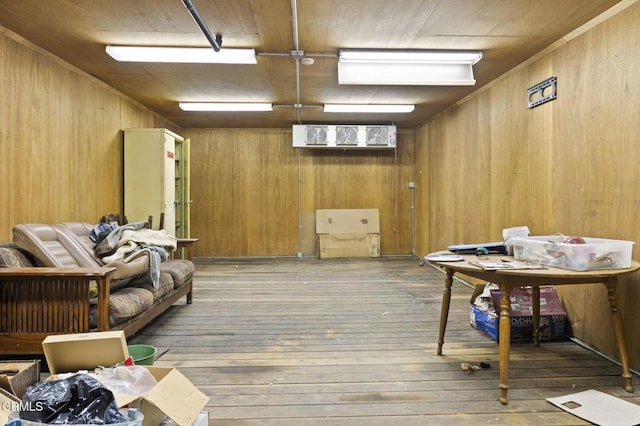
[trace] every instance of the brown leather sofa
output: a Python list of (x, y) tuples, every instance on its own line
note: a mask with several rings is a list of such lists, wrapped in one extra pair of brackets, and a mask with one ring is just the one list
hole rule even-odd
[(149, 257), (143, 252), (136, 258), (129, 262), (117, 261), (106, 265), (93, 252), (95, 245), (88, 235), (92, 227), (88, 224), (79, 222), (70, 222), (55, 225), (37, 224), (20, 224), (13, 227), (13, 241), (21, 249), (31, 254), (39, 266), (56, 267), (83, 267), (96, 268), (107, 266), (116, 268), (111, 277), (112, 281), (130, 280), (149, 271)]
[(154, 283), (150, 276), (150, 260), (148, 252), (142, 251), (127, 262), (119, 260), (106, 264), (94, 253), (95, 243), (87, 236), (93, 225), (80, 222), (68, 222), (54, 225), (42, 224), (20, 224), (13, 227), (13, 243), (0, 245), (0, 262), (5, 256), (13, 260), (0, 267), (0, 354), (42, 354), (41, 342), (47, 335), (123, 329), (127, 336), (134, 334), (185, 295), (187, 305), (192, 303), (192, 281), (195, 268), (191, 261), (179, 259), (160, 262), (158, 279)]

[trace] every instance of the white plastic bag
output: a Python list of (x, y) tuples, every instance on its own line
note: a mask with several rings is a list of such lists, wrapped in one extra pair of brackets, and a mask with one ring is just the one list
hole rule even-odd
[(146, 394), (158, 383), (148, 369), (142, 366), (134, 365), (132, 366), (119, 366), (108, 368), (102, 368), (95, 370), (99, 380), (116, 395), (123, 395), (140, 396)]

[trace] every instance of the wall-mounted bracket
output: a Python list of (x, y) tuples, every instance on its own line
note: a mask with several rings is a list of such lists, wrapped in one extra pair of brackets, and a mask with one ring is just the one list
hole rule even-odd
[(557, 98), (557, 77), (551, 77), (527, 89), (527, 98), (528, 108), (530, 109)]

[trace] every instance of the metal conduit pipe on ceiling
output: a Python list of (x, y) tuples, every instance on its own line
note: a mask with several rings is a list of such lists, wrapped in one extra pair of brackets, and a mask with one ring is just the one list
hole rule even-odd
[(219, 52), (221, 48), (222, 40), (222, 35), (220, 34), (212, 35), (212, 34), (191, 0), (182, 0), (185, 6), (192, 16), (194, 20), (201, 30), (207, 39), (214, 50), (214, 51)]
[[(292, 24), (293, 36), (294, 52), (300, 52), (299, 43), (298, 23), (297, 4), (297, 0), (291, 0), (292, 14)], [(295, 64), (295, 73), (296, 95), (296, 106), (301, 106), (300, 95), (300, 58), (297, 54), (294, 56)], [(301, 109), (297, 107), (297, 119), (298, 123), (301, 123)]]

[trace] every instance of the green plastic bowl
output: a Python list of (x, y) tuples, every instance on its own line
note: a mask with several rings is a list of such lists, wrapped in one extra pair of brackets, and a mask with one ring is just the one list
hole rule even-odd
[(153, 346), (147, 345), (128, 345), (128, 349), (129, 353), (133, 360), (136, 365), (153, 365), (157, 352), (157, 348)]

